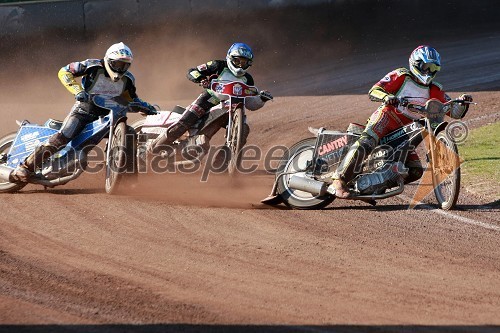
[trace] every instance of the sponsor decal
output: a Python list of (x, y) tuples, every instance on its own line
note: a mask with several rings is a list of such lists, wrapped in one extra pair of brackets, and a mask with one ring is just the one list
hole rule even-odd
[(241, 85), (239, 84), (235, 84), (233, 87), (233, 94), (237, 96), (241, 96), (243, 92), (243, 89)]
[(244, 95), (257, 95), (257, 90), (255, 89), (248, 88), (250, 89), (245, 89), (244, 93), (246, 94)]
[(197, 69), (200, 71), (205, 71), (207, 70), (207, 66), (206, 64), (202, 64), (202, 65), (197, 66)]
[(391, 80), (389, 76), (386, 76), (379, 81), (383, 82), (390, 82)]
[(221, 93), (223, 92), (223, 88), (224, 86), (220, 84), (216, 83), (212, 89), (213, 90), (217, 93)]
[(32, 151), (38, 146), (42, 143), (38, 139), (36, 140), (25, 143), (24, 148), (25, 146), (25, 151)]
[(396, 139), (406, 134), (405, 128), (402, 128), (395, 132), (394, 133), (384, 137), (380, 140), (380, 144), (384, 144), (391, 141)]
[(24, 142), (35, 139), (36, 138), (41, 135), (40, 134), (38, 131), (34, 131), (36, 132), (29, 133), (22, 136), (21, 137), (21, 141)]
[(200, 77), (202, 75), (197, 71), (191, 71), (190, 74), (192, 77), (196, 79)]
[(380, 134), (384, 132), (384, 130), (387, 126), (389, 123), (389, 119), (388, 115), (383, 112), (382, 111), (382, 115), (380, 119), (376, 120), (375, 121), (373, 125), (372, 129), (379, 137), (381, 136)]
[(339, 138), (333, 141), (327, 143), (320, 146), (318, 152), (320, 156), (322, 156), (339, 149), (343, 147), (348, 144), (348, 139), (346, 135), (344, 136)]

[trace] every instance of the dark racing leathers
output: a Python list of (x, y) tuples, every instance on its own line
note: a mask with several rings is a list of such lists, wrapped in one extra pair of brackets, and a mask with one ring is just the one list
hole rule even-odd
[[(333, 177), (334, 180), (340, 180), (345, 183), (353, 179), (360, 171), (358, 167), (362, 161), (378, 144), (380, 139), (390, 132), (410, 123), (415, 119), (421, 118), (422, 116), (412, 112), (402, 105), (396, 106), (382, 104), (371, 116), (368, 120), (366, 127), (358, 141), (353, 145), (340, 165)], [(389, 73), (372, 87), (369, 92), (369, 98), (373, 101), (381, 102), (385, 101), (386, 96), (392, 95), (398, 97), (407, 97), (405, 96), (417, 97), (408, 99), (411, 103), (423, 105), (431, 98), (435, 98), (445, 103), (449, 98), (442, 89), (441, 85), (434, 82), (427, 86), (418, 83), (413, 77), (409, 70), (403, 68), (399, 68)], [(409, 174), (405, 179), (405, 184), (420, 179), (423, 173), (423, 169), (418, 156), (415, 151), (410, 151), (405, 163)], [(464, 112), (456, 112), (460, 114), (464, 114)]]
[[(151, 145), (150, 149), (154, 153), (161, 151), (163, 146), (171, 145), (176, 140), (192, 126), (213, 107), (219, 104), (220, 100), (217, 98), (212, 90), (206, 89), (199, 95), (197, 99), (190, 104), (177, 123), (173, 124), (164, 134), (159, 136)], [(247, 73), (240, 77), (236, 77), (229, 69), (225, 60), (214, 60), (190, 69), (187, 74), (187, 78), (194, 83), (200, 84), (205, 80), (214, 79), (219, 80), (238, 81), (253, 86), (254, 81), (251, 75)], [(258, 95), (254, 98), (247, 98), (247, 102), (246, 107), (251, 110), (256, 110), (262, 107), (265, 103)], [(243, 134), (243, 142), (245, 143), (250, 130), (245, 122)], [(210, 136), (206, 138), (210, 141)]]
[[(106, 70), (102, 59), (88, 59), (84, 61), (71, 63), (61, 68), (58, 74), (59, 79), (62, 83), (72, 94), (76, 95), (82, 91), (86, 91), (89, 95), (104, 95), (112, 97), (116, 97), (120, 96), (128, 101), (141, 101), (136, 94), (135, 80), (133, 76), (130, 72), (126, 72), (122, 78), (115, 83), (111, 80)], [(80, 133), (83, 128), (88, 124), (107, 114), (109, 110), (101, 108), (87, 101), (85, 102), (76, 101), (68, 116), (66, 118), (59, 132), (49, 137), (48, 142), (37, 147), (32, 154), (28, 156), (22, 165), (27, 171), (32, 172), (41, 165), (42, 161), (49, 157), (65, 145)], [(76, 82), (75, 77), (82, 77), (82, 81), (81, 85)], [(20, 179), (19, 180), (24, 181), (27, 179)]]

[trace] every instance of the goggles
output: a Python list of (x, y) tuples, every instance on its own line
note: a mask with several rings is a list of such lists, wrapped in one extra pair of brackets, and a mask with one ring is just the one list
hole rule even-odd
[(252, 65), (252, 60), (249, 59), (244, 57), (238, 57), (232, 56), (231, 59), (232, 63), (237, 67), (245, 69)]
[(111, 60), (110, 59), (109, 64), (112, 69), (118, 73), (124, 73), (127, 71), (131, 64), (129, 62), (125, 62), (120, 60)]
[(433, 74), (437, 73), (440, 69), (440, 65), (439, 65), (432, 63), (423, 63), (420, 67), (422, 72), (425, 74)]

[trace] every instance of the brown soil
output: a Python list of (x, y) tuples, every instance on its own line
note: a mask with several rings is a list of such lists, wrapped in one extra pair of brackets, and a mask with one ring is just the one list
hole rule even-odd
[[(1, 194), (0, 202), (0, 331), (86, 331), (90, 332), (159, 331), (240, 331), (244, 332), (279, 331), (345, 332), (362, 331), (494, 331), (500, 329), (500, 219), (497, 193), (487, 197), (476, 197), (463, 189), (457, 210), (449, 214), (436, 210), (431, 196), (415, 209), (408, 209), (408, 198), (414, 189), (410, 186), (404, 196), (386, 200), (373, 207), (363, 203), (337, 200), (327, 209), (319, 211), (294, 211), (265, 206), (258, 202), (270, 192), (273, 178), (259, 163), (259, 170), (232, 181), (222, 175), (210, 175), (207, 182), (200, 182), (200, 174), (141, 174), (139, 185), (125, 194), (110, 196), (104, 193), (104, 174), (83, 174), (80, 179), (65, 186), (48, 190), (32, 185), (15, 194)], [(275, 100), (260, 111), (248, 114), (248, 121), (253, 129), (248, 143), (259, 146), (265, 153), (274, 145), (289, 145), (309, 136), (307, 126), (344, 129), (350, 121), (363, 122), (376, 107), (365, 95), (353, 92), (358, 84), (366, 91), (373, 82), (395, 66), (388, 63), (403, 63), (411, 49), (401, 52), (397, 48), (391, 58), (384, 57), (381, 65), (374, 65), (370, 54), (356, 56), (357, 63), (338, 69), (338, 62), (325, 62), (303, 67), (273, 83), (272, 68), (261, 64), (260, 74), (256, 78), (258, 85), (277, 93)], [(499, 37), (440, 44), (451, 64), (440, 75), (451, 87), (451, 95), (472, 91), (478, 104), (468, 114), (467, 123), (473, 127), (500, 120), (499, 92), (490, 88), (499, 83), (485, 64), (499, 64), (486, 50), (498, 51)], [(73, 101), (52, 76), (43, 78), (48, 84), (43, 87), (39, 78), (24, 82), (24, 93), (20, 95), (16, 84), (3, 85), (2, 108), (13, 112), (2, 111), (1, 133), (15, 131), (14, 119), (25, 117), (40, 123), (48, 117), (63, 118)], [(466, 55), (482, 81), (470, 86), (457, 82), (470, 82), (470, 72), (459, 75), (460, 59), (453, 56), (455, 48), (468, 42), (475, 45)], [(189, 98), (178, 100), (157, 98), (164, 108), (189, 103)], [(145, 90), (146, 99), (162, 95), (161, 89)], [(37, 97), (46, 93), (51, 101), (36, 103)], [(336, 89), (343, 86), (352, 87), (339, 95)], [(199, 89), (189, 86), (191, 96), (195, 97)], [(137, 65), (138, 76), (146, 77), (142, 67)], [(33, 94), (19, 99), (34, 87)]]

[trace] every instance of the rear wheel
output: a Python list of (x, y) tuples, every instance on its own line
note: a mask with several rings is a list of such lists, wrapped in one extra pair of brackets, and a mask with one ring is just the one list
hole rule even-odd
[(437, 135), (435, 143), (435, 161), (433, 161), (433, 183), (435, 196), (441, 209), (446, 210), (454, 209), (459, 196), (461, 172), (460, 171), (460, 159), (458, 153), (458, 149), (454, 141), (449, 138), (443, 131)]
[[(5, 153), (4, 157), (8, 153), (16, 137), (17, 133), (10, 133), (0, 139), (0, 155)], [(20, 183), (2, 182), (4, 183), (0, 183), (0, 193), (9, 193), (18, 191), (27, 185), (26, 183)]]
[(289, 188), (288, 183), (292, 176), (296, 176), (309, 178), (303, 170), (306, 169), (307, 165), (312, 160), (316, 142), (316, 138), (309, 138), (301, 141), (292, 146), (289, 150), (288, 158), (281, 161), (276, 173), (278, 175), (282, 173), (297, 172), (289, 175), (285, 175), (279, 178), (278, 183), (277, 191), (287, 206), (296, 209), (320, 209), (325, 207), (334, 201), (335, 197), (329, 194), (321, 196), (315, 196), (311, 193)]
[(240, 152), (243, 147), (243, 135), (244, 117), (243, 108), (239, 107), (235, 109), (232, 118), (232, 125), (229, 142), (230, 158), (228, 166), (228, 171), (229, 175), (235, 175), (240, 168), (241, 164), (241, 156)]

